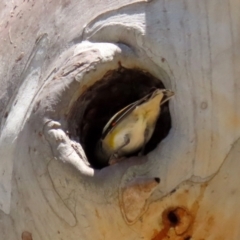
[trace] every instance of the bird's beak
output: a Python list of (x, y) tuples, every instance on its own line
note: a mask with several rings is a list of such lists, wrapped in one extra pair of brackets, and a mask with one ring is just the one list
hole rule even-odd
[(163, 95), (164, 95), (162, 99), (161, 104), (165, 103), (166, 102), (172, 97), (174, 96), (174, 92), (170, 90), (167, 89), (163, 91)]

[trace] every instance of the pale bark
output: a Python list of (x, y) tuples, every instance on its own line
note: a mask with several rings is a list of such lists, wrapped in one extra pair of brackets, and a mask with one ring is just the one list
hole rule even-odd
[[(236, 0), (138, 1), (96, 1), (0, 1), (0, 111), (1, 120), (0, 151), (0, 239), (48, 240), (137, 239), (179, 239), (240, 240), (240, 216), (238, 212), (240, 201), (239, 171), (240, 141), (240, 2)], [(168, 137), (146, 156), (133, 158), (100, 170), (95, 170), (88, 164), (82, 148), (74, 131), (69, 124), (70, 111), (81, 94), (104, 76), (107, 71), (117, 69), (120, 61), (124, 68), (139, 68), (162, 80), (165, 86), (176, 93), (170, 104), (172, 127)], [(87, 102), (79, 110), (79, 119)], [(70, 129), (73, 136), (68, 135)]]

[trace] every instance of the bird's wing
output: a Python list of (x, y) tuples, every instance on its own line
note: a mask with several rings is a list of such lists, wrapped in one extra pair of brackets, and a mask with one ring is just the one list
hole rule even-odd
[(105, 126), (102, 133), (102, 139), (104, 139), (108, 133), (112, 131), (122, 119), (132, 112), (135, 108), (143, 103), (151, 97), (152, 93), (151, 93), (142, 98), (143, 99), (138, 100), (135, 102), (126, 106), (126, 107), (122, 109), (113, 116), (108, 122)]

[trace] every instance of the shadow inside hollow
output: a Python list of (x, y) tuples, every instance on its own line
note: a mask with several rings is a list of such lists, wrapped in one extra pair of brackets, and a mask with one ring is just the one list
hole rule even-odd
[[(94, 85), (90, 87), (81, 95), (76, 104), (76, 108), (81, 108), (81, 102), (83, 102), (87, 99), (91, 99), (86, 107), (82, 120), (78, 123), (77, 134), (88, 158), (88, 160), (92, 167), (99, 169), (99, 168), (106, 167), (99, 163), (94, 154), (94, 150), (97, 143), (101, 136), (102, 131), (105, 125), (114, 114), (129, 104), (143, 97), (155, 88), (164, 88), (164, 86), (160, 80), (155, 78), (148, 73), (140, 71), (139, 69), (126, 69), (121, 67), (117, 70), (108, 72), (101, 80), (96, 82)], [(171, 127), (171, 121), (168, 104), (166, 102), (161, 108), (161, 114), (157, 122), (155, 130), (152, 137), (146, 146), (144, 154), (146, 154), (154, 149), (160, 141), (166, 137)], [(130, 155), (132, 156), (138, 154), (135, 153)]]

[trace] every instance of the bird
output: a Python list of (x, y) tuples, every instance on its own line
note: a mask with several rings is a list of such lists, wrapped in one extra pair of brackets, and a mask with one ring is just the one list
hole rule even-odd
[(128, 155), (139, 151), (139, 155), (143, 155), (145, 146), (150, 139), (154, 131), (156, 124), (158, 118), (161, 112), (161, 105), (166, 102), (174, 96), (174, 92), (168, 89), (160, 89), (158, 88), (153, 91), (142, 98), (128, 105), (116, 113), (107, 123), (103, 129), (100, 140), (98, 142), (95, 149), (95, 154), (98, 159), (102, 164), (111, 165), (118, 162), (118, 160)]

